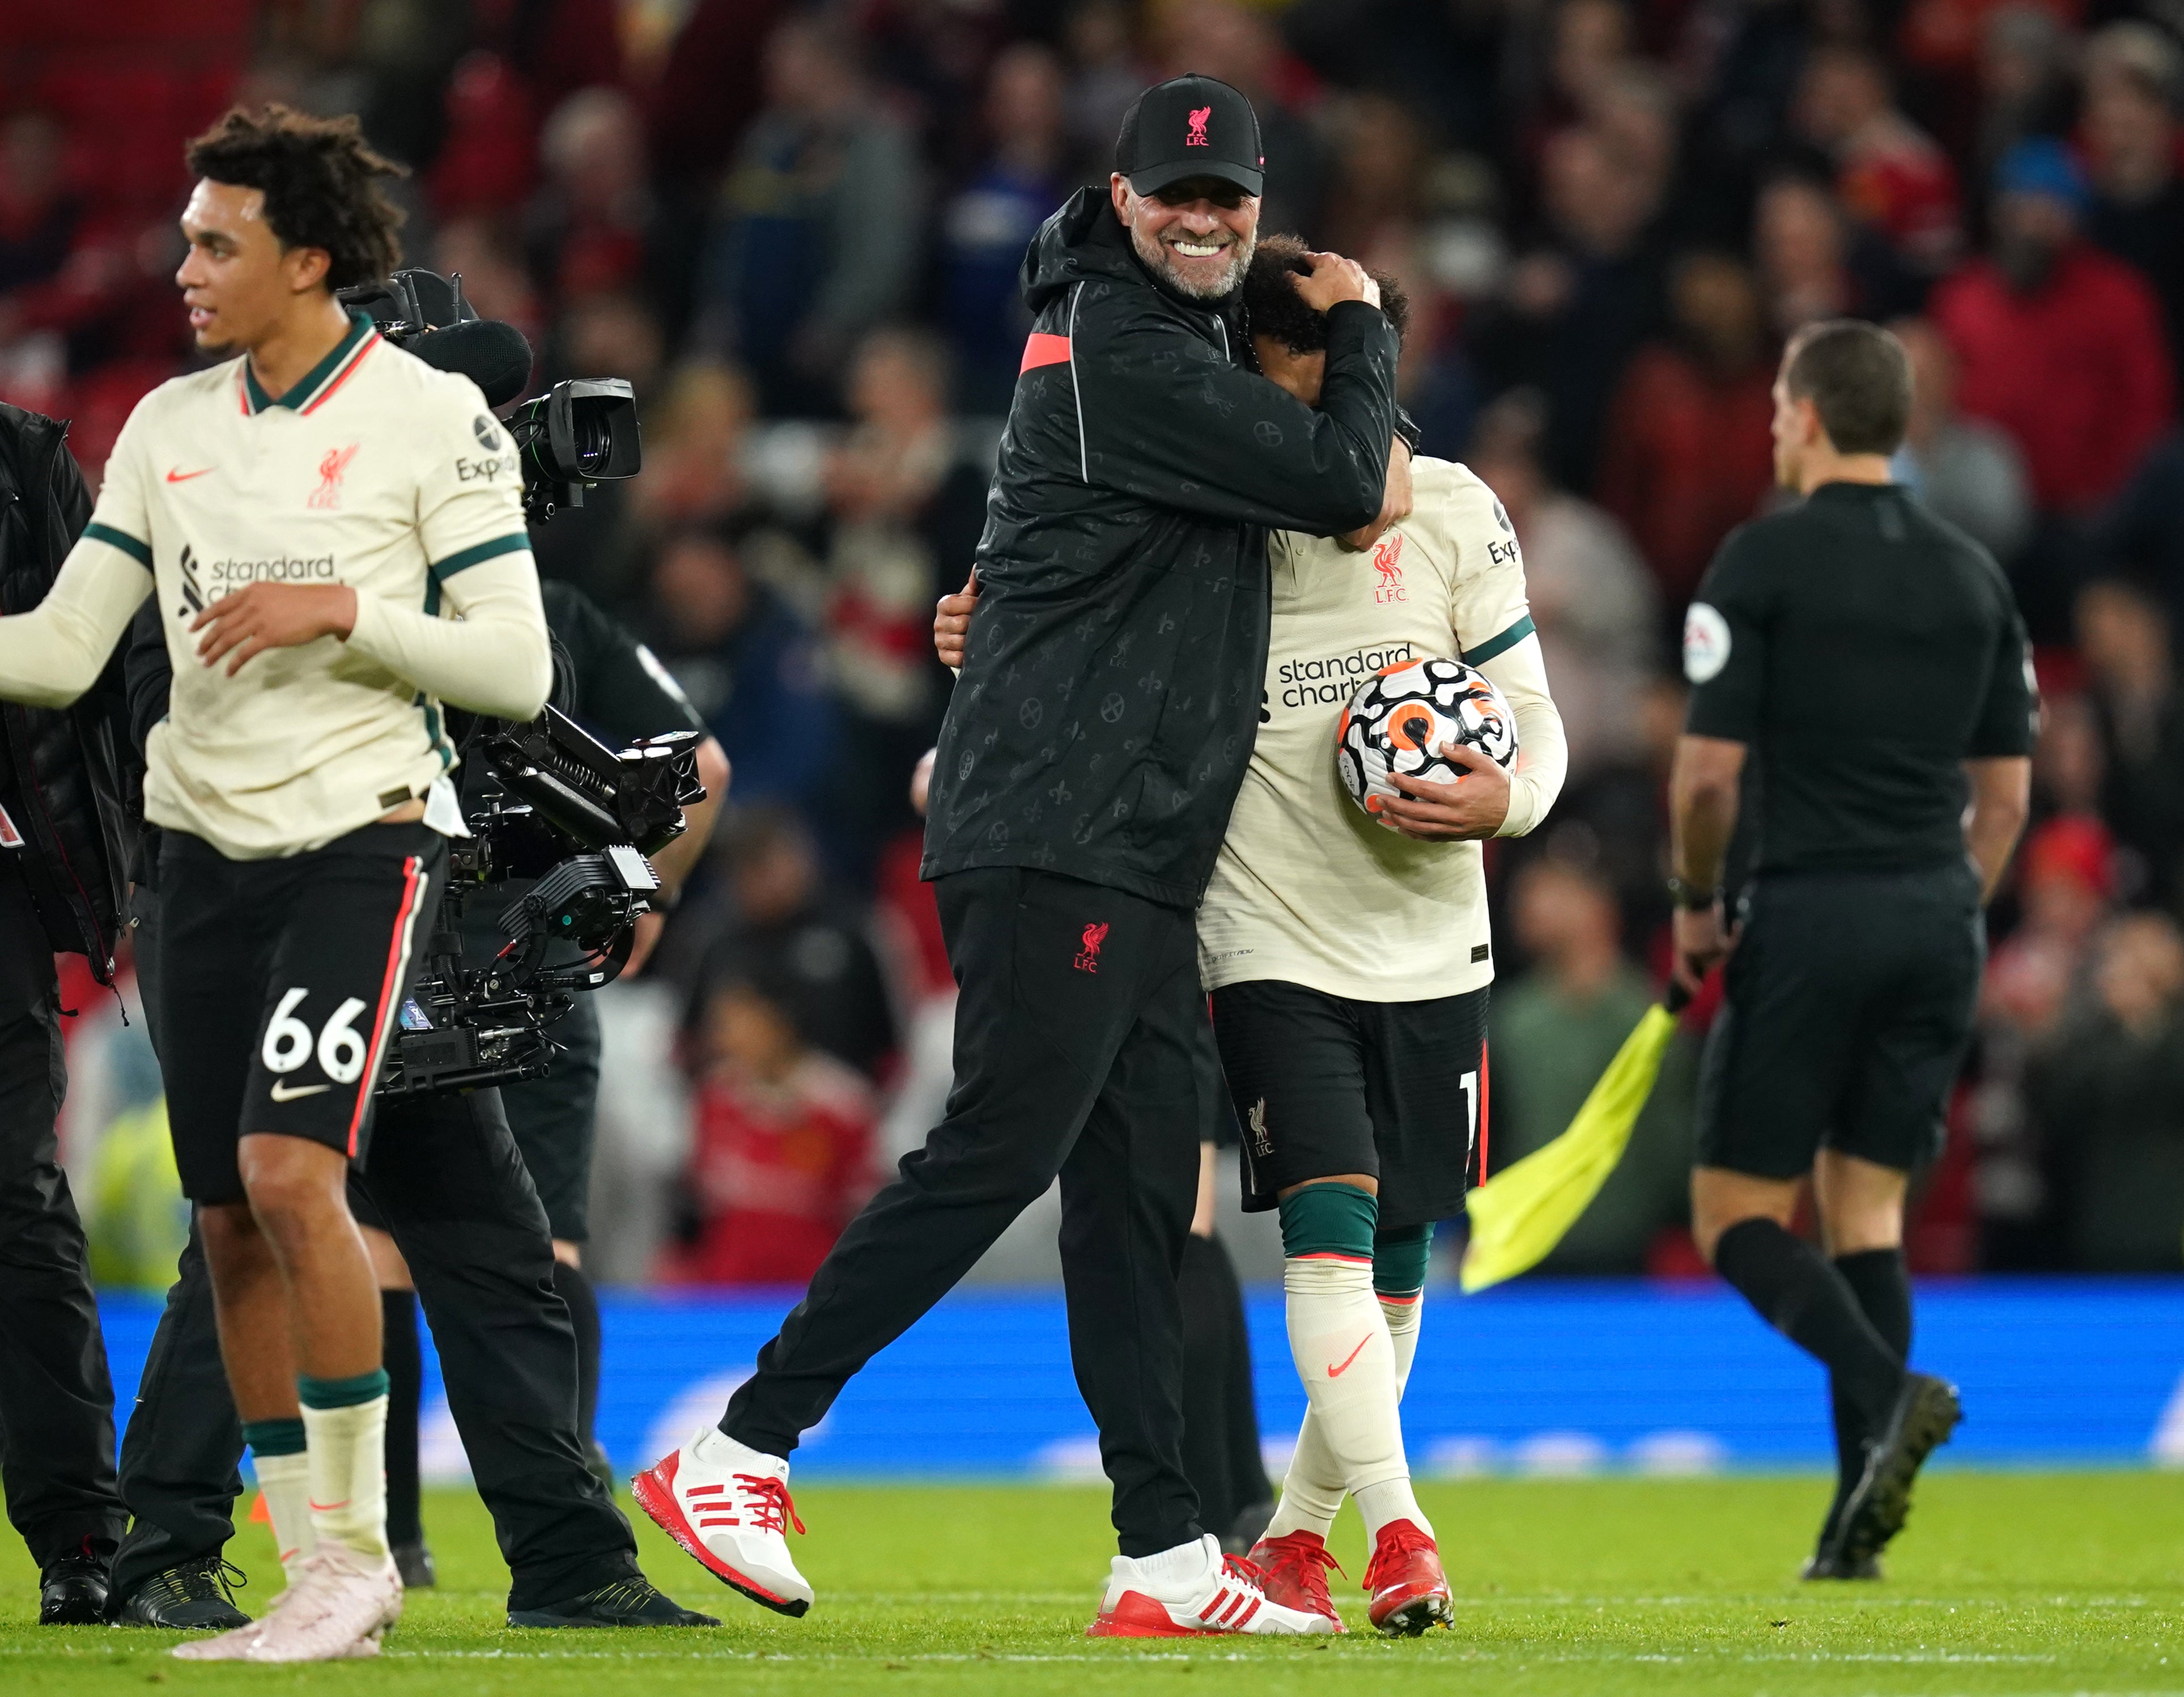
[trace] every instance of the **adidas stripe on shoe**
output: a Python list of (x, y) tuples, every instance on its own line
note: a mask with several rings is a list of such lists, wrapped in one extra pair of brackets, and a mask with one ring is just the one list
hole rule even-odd
[(1329, 1618), (1272, 1603), (1265, 1594), (1262, 1573), (1248, 1560), (1221, 1554), (1217, 1539), (1208, 1534), (1197, 1543), (1139, 1560), (1117, 1556), (1099, 1614), (1086, 1633), (1089, 1637), (1186, 1637), (1208, 1634), (1299, 1635), (1329, 1633), (1335, 1628)]

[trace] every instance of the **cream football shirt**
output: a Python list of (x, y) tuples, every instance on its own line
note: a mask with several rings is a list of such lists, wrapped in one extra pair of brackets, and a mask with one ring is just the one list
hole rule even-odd
[[(319, 366), (277, 400), (268, 400), (243, 357), (165, 383), (139, 403), (120, 437), (78, 554), (100, 543), (151, 569), (174, 672), (168, 717), (149, 734), (145, 801), (152, 823), (198, 835), (231, 859), (261, 858), (317, 847), (428, 791), (455, 763), (438, 696), (522, 717), (537, 711), (532, 682), (551, 678), (543, 616), (521, 505), (517, 454), (471, 380), (433, 369), (385, 342), (360, 314), (346, 336)], [(189, 621), (217, 598), (256, 583), (349, 584), (359, 596), (354, 632), (257, 655), (233, 678), (200, 661)], [(461, 632), (445, 622), (467, 612), (499, 621), (489, 654), (483, 628)]]
[(1566, 763), (1561, 727), (1549, 695), (1527, 602), (1520, 547), (1506, 513), (1488, 487), (1464, 466), (1422, 456), (1412, 463), (1413, 513), (1362, 555), (1344, 551), (1334, 540), (1279, 532), (1271, 539), (1272, 614), (1270, 651), (1256, 745), (1197, 923), (1202, 974), (1208, 990), (1248, 980), (1283, 980), (1351, 999), (1379, 1002), (1440, 998), (1479, 988), (1494, 976), (1480, 844), (1415, 841), (1369, 819), (1341, 788), (1334, 759), (1338, 722), (1352, 695), (1381, 669), (1418, 657), (1459, 657), (1480, 668), (1504, 691), (1517, 721), (1519, 751), (1505, 835), (1527, 833), (1543, 818), (1559, 790)]

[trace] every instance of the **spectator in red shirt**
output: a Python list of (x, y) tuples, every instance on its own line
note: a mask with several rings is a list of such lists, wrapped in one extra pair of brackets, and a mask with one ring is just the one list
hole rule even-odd
[(1968, 264), (1935, 291), (1931, 315), (1963, 362), (1958, 400), (1964, 412), (1992, 420), (2008, 431), (2024, 449), (2037, 505), (2047, 514), (2080, 515), (2117, 493), (2170, 421), (2174, 403), (2173, 376), (2159, 303), (2139, 271), (2092, 246), (2080, 233), (2091, 198), (2077, 165), (2059, 142), (2036, 137), (2013, 148), (1998, 170), (1991, 253)]
[(709, 1058), (696, 1093), (696, 1130), (690, 1175), (691, 1199), (697, 1216), (695, 1235), (665, 1270), (670, 1280), (687, 1283), (804, 1285), (871, 1191), (876, 1107), (870, 1088), (850, 1068), (808, 1045), (788, 1010), (789, 1001), (755, 974), (728, 976), (714, 990), (706, 1005), (702, 1037)]
[(559, 302), (634, 288), (643, 282), (649, 230), (653, 212), (641, 119), (634, 103), (621, 90), (596, 87), (579, 90), (555, 109), (543, 127), (539, 151), (548, 177), (525, 215), (525, 236), (533, 275), (543, 291)]
[(1681, 262), (1671, 284), (1672, 337), (1642, 349), (1633, 360), (1611, 405), (1599, 496), (1638, 542), (1669, 605), (1679, 606), (1688, 598), (1722, 539), (1734, 527), (1752, 516), (1773, 483), (1772, 454), (1766, 431), (1772, 377), (1758, 287), (1747, 267), (1731, 256), (1701, 254)]
[(1938, 275), (1956, 260), (1962, 239), (1958, 187), (1954, 169), (1939, 145), (1897, 108), (1886, 67), (1877, 56), (1864, 48), (1841, 45), (1819, 47), (1809, 58), (1797, 97), (1794, 118), (1803, 134), (1826, 152), (1836, 165), (1837, 193), (1852, 215), (1880, 232), (1908, 265), (1926, 275)]

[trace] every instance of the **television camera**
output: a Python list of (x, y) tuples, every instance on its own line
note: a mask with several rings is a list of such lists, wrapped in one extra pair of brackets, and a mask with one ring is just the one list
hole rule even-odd
[[(602, 481), (627, 479), (638, 473), (642, 458), (639, 422), (632, 386), (621, 378), (574, 378), (517, 407), (505, 421), (520, 461), (525, 513), (530, 522), (545, 522), (561, 509), (582, 506), (585, 489)], [(529, 384), (532, 357), (528, 342), (512, 324), (481, 318), (463, 294), (460, 275), (444, 278), (426, 269), (398, 270), (387, 282), (341, 290), (339, 299), (370, 316), (383, 337), (428, 364), (472, 377), (494, 409), (515, 399)]]
[[(655, 909), (661, 885), (646, 857), (682, 832), (684, 808), (705, 798), (696, 773), (697, 732), (677, 732), (613, 751), (550, 706), (537, 719), (517, 724), (483, 722), (464, 753), (487, 764), (501, 789), (468, 819), (472, 835), (450, 843), (450, 879), (435, 917), (423, 974), (403, 1003), (376, 1093), (387, 1099), (507, 1084), (544, 1075), (557, 1049), (548, 1031), (580, 995), (616, 978), (630, 956), (638, 918)], [(506, 907), (498, 927), (507, 941), (488, 962), (465, 959), (461, 924), (467, 905), (488, 886), (514, 879), (536, 880)]]

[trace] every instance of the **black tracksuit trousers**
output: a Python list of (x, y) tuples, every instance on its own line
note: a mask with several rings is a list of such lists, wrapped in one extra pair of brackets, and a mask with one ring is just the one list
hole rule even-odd
[(0, 1476), (9, 1519), (41, 1566), (92, 1543), (109, 1546), (120, 1538), (126, 1514), (116, 1489), (112, 1388), (98, 1310), (88, 1278), (86, 1240), (65, 1175), (58, 1166), (56, 1119), (67, 1083), (52, 948), (15, 868), (0, 862)]
[(935, 882), (940, 918), (960, 994), (955, 1031), (955, 1086), (944, 1120), (849, 1226), (722, 1418), (722, 1431), (753, 1448), (786, 1457), (865, 1363), (930, 1309), (1059, 1175), (1063, 1209), (1061, 1242), (1073, 1365), (1080, 1391), (1098, 1426), (1122, 1553), (1142, 1557), (1199, 1537), (1196, 1498), (1180, 1466), (1182, 1325), (1176, 1277), (1195, 1200), (1200, 1118), (1191, 1051), (1192, 1032), (1207, 1017), (1198, 978), (1193, 914), (1102, 886), (1020, 868), (953, 873)]
[[(365, 1175), (350, 1178), (350, 1205), (360, 1220), (387, 1229), (404, 1256), (440, 1355), (450, 1409), (512, 1576), (511, 1610), (562, 1601), (638, 1572), (632, 1533), (610, 1494), (587, 1467), (577, 1431), (576, 1345), (566, 1305), (554, 1289), (551, 1245), (545, 1215), (493, 1092), (434, 1097), (378, 1110)], [(231, 1536), (242, 1438), (220, 1358), (209, 1277), (194, 1231), (157, 1330), (122, 1447), (121, 1492), (135, 1519), (114, 1566), (115, 1594), (125, 1597), (163, 1568), (220, 1551)], [(140, 977), (157, 971), (156, 902), (140, 891), (136, 935)]]

